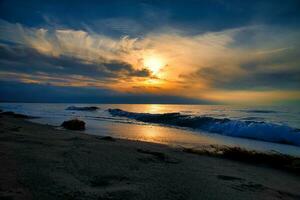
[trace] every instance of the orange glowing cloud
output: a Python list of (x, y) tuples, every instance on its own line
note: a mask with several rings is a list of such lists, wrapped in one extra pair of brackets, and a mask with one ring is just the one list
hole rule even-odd
[[(8, 70), (2, 70), (0, 76), (14, 78), (25, 82), (40, 83), (50, 83), (54, 85), (89, 87), (103, 87), (122, 92), (163, 94), (202, 98), (215, 101), (234, 102), (245, 102), (249, 100), (270, 101), (274, 98), (279, 99), (283, 96), (287, 98), (299, 98), (299, 67), (300, 61), (296, 55), (300, 52), (291, 42), (296, 41), (300, 33), (293, 30), (293, 38), (289, 32), (280, 35), (287, 35), (271, 43), (268, 39), (269, 32), (262, 26), (251, 26), (225, 30), (216, 32), (210, 32), (188, 35), (175, 29), (171, 29), (156, 33), (150, 33), (141, 38), (131, 38), (127, 36), (117, 39), (103, 35), (81, 30), (33, 28), (25, 27), (19, 24), (13, 24), (0, 20), (0, 40), (12, 42), (24, 47), (32, 49), (46, 56), (46, 60), (57, 59), (48, 65), (56, 69), (49, 72), (43, 72), (43, 67), (38, 68), (44, 73), (37, 74), (13, 73)], [(260, 36), (257, 42), (262, 44), (251, 48), (240, 44), (236, 38), (250, 31), (259, 32)], [(75, 59), (79, 69), (66, 69), (73, 65), (63, 66)], [(291, 75), (291, 80), (281, 80), (277, 74)]]

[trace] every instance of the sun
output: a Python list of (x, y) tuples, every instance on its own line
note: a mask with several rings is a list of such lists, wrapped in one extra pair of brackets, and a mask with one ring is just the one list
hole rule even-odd
[(164, 65), (164, 62), (160, 57), (156, 56), (151, 56), (144, 59), (144, 66), (148, 68), (153, 74), (158, 74), (160, 70), (161, 70)]

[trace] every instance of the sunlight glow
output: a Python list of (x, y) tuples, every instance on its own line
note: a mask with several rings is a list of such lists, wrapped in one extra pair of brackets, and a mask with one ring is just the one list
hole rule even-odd
[(144, 66), (148, 68), (150, 69), (148, 70), (151, 70), (153, 74), (157, 75), (164, 65), (164, 63), (162, 59), (160, 57), (156, 56), (150, 56), (144, 59)]

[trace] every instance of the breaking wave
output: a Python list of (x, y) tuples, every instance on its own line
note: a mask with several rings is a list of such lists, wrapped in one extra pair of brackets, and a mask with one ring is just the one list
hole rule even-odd
[(184, 127), (201, 130), (214, 133), (236, 137), (240, 137), (253, 139), (266, 141), (270, 142), (290, 144), (300, 146), (300, 130), (288, 126), (265, 122), (253, 121), (247, 120), (249, 121), (234, 120), (226, 118), (221, 119), (205, 116), (198, 116), (186, 115), (178, 113), (151, 114), (149, 113), (140, 113), (130, 112), (119, 109), (108, 109), (109, 113), (114, 116), (125, 117), (139, 121), (150, 123), (155, 123), (159, 124), (170, 125), (180, 127)]

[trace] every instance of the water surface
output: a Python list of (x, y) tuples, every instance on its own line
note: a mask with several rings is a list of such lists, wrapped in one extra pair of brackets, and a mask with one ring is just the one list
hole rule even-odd
[[(147, 104), (53, 104), (27, 103), (1, 103), (0, 108), (2, 109), (39, 117), (32, 121), (58, 126), (65, 120), (75, 118), (83, 119), (87, 125), (86, 133), (98, 135), (108, 135), (114, 137), (168, 144), (172, 146), (183, 146), (196, 148), (204, 144), (217, 144), (231, 146), (238, 146), (250, 149), (265, 151), (275, 151), (288, 154), (300, 156), (300, 147), (296, 145), (290, 145), (251, 139), (243, 138), (238, 134), (229, 136), (223, 133), (227, 133), (229, 128), (234, 133), (245, 132), (244, 122), (248, 128), (246, 133), (256, 135), (260, 130), (261, 134), (260, 137), (266, 136), (266, 139), (272, 139), (273, 135), (283, 134), (284, 138), (290, 133), (281, 132), (287, 127), (295, 130), (295, 134), (300, 128), (300, 110), (298, 106), (290, 107), (258, 107), (234, 106), (212, 105), (169, 105)], [(218, 129), (196, 128), (174, 126), (162, 121), (162, 123), (154, 123), (142, 121), (131, 117), (112, 115), (107, 109), (121, 109), (126, 112), (130, 112), (135, 114), (144, 113), (156, 114), (171, 113), (177, 113), (181, 116), (196, 117), (207, 117), (215, 123), (212, 127), (218, 127)], [(68, 106), (77, 106), (81, 107), (88, 106), (96, 106), (101, 108), (95, 111), (67, 110)], [(221, 126), (218, 120), (227, 119), (231, 123)], [(267, 124), (261, 127), (260, 123)], [(225, 129), (218, 132), (220, 128)], [(297, 140), (298, 135), (294, 135)], [(256, 129), (259, 124), (259, 130)], [(280, 133), (274, 133), (278, 130)], [(283, 128), (278, 129), (277, 126)]]

